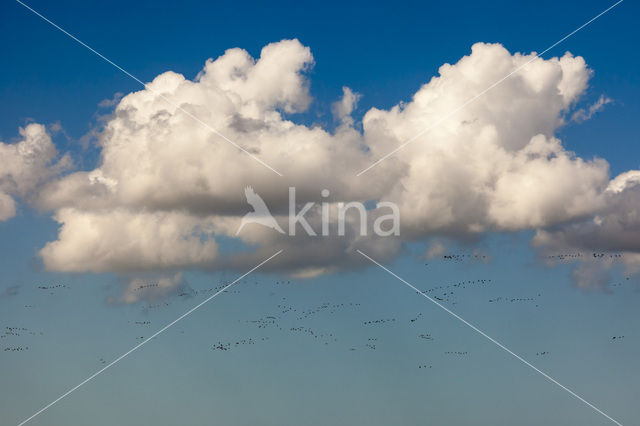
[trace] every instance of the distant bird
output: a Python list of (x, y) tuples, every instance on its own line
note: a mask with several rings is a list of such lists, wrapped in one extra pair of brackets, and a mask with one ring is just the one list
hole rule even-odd
[(245, 225), (251, 223), (257, 223), (275, 230), (283, 234), (285, 233), (273, 217), (262, 198), (254, 191), (252, 187), (249, 186), (245, 188), (245, 195), (248, 203), (253, 207), (254, 211), (248, 213), (242, 218), (240, 226), (235, 234), (238, 235)]

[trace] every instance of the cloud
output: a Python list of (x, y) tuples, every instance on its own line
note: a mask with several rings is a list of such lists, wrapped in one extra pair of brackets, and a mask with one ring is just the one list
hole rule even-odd
[[(628, 274), (640, 274), (640, 171), (633, 170), (621, 174), (611, 181), (606, 190), (601, 195), (602, 201), (595, 206), (591, 215), (583, 220), (554, 226), (547, 229), (538, 230), (533, 240), (533, 245), (545, 255), (570, 252), (584, 254), (574, 259), (580, 262), (573, 274), (578, 286), (595, 288), (597, 284), (605, 285), (608, 281), (600, 279), (595, 281), (586, 279), (589, 275), (609, 278), (606, 271), (617, 265), (624, 266)], [(584, 266), (585, 261), (592, 266)]]
[(346, 86), (342, 88), (343, 92), (343, 96), (341, 100), (332, 104), (332, 112), (335, 119), (341, 123), (348, 126), (353, 125), (353, 119), (351, 115), (356, 107), (361, 95), (353, 92), (350, 88)]
[(133, 278), (129, 280), (120, 283), (121, 288), (120, 295), (116, 298), (112, 298), (108, 299), (108, 303), (115, 304), (130, 304), (142, 301), (151, 302), (161, 300), (170, 295), (182, 296), (181, 295), (191, 296), (194, 293), (181, 273), (167, 276), (160, 276), (152, 274)]
[[(382, 191), (366, 182), (353, 184), (352, 167), (365, 164), (361, 135), (349, 128), (342, 129), (339, 137), (324, 130), (295, 124), (283, 118), (283, 112), (296, 112), (307, 107), (311, 99), (302, 72), (314, 63), (309, 50), (295, 40), (275, 43), (264, 48), (256, 61), (241, 49), (232, 49), (216, 60), (209, 60), (194, 83), (173, 72), (162, 73), (149, 84), (150, 89), (129, 94), (123, 97), (100, 134), (101, 162), (95, 170), (74, 173), (49, 183), (39, 194), (37, 204), (41, 209), (55, 211), (54, 218), (62, 225), (58, 240), (48, 243), (40, 253), (48, 269), (58, 271), (126, 272), (211, 266), (228, 265), (244, 268), (254, 257), (246, 256), (233, 260), (218, 258), (215, 235), (234, 237), (241, 217), (248, 209), (244, 195), (244, 186), (253, 186), (277, 216), (288, 212), (288, 184), (295, 185), (300, 203), (318, 199), (323, 188), (329, 187), (336, 200), (373, 199)], [(286, 170), (286, 180), (282, 179), (171, 105), (180, 105), (278, 169)], [(335, 269), (330, 263), (343, 257), (339, 252), (332, 256), (307, 251), (306, 266), (299, 256), (290, 257), (291, 264), (305, 271)], [(253, 231), (261, 240), (247, 238), (250, 245), (262, 247), (275, 243), (271, 235)], [(332, 241), (332, 247), (343, 249), (351, 243)], [(315, 259), (327, 259), (326, 264), (315, 266)], [(319, 249), (329, 242), (315, 244)], [(171, 100), (168, 104), (159, 94)]]
[(213, 228), (206, 218), (198, 218), (179, 212), (133, 212), (123, 209), (93, 212), (81, 211), (70, 208), (60, 209), (53, 218), (62, 224), (57, 241), (47, 243), (40, 253), (47, 269), (62, 272), (79, 272), (83, 271), (100, 272), (140, 272), (166, 269), (203, 267), (215, 260), (218, 254), (218, 247), (213, 235)]
[(575, 285), (582, 289), (592, 291), (599, 291), (606, 290), (607, 286), (611, 283), (611, 275), (608, 270), (608, 268), (604, 268), (597, 264), (589, 263), (581, 263), (571, 271), (571, 278)]
[[(91, 271), (130, 274), (189, 269), (250, 268), (279, 249), (286, 251), (264, 267), (304, 277), (365, 265), (357, 247), (379, 260), (391, 260), (400, 253), (403, 242), (440, 236), (471, 241), (493, 231), (539, 230), (535, 242), (541, 247), (561, 238), (573, 238), (566, 225), (586, 223), (596, 215), (604, 215), (604, 228), (585, 227), (582, 232), (593, 236), (599, 229), (616, 241), (635, 223), (630, 212), (636, 193), (624, 188), (617, 196), (614, 189), (629, 184), (609, 180), (609, 167), (604, 159), (585, 160), (565, 149), (555, 133), (574, 112), (592, 74), (583, 58), (569, 54), (545, 60), (532, 54), (512, 54), (499, 44), (474, 43), (470, 54), (453, 64), (446, 64), (406, 102), (402, 101), (388, 110), (372, 108), (364, 114), (361, 131), (354, 128), (352, 114), (360, 95), (344, 86), (342, 99), (332, 105), (334, 115), (341, 125), (333, 131), (294, 122), (289, 114), (306, 110), (312, 100), (306, 73), (315, 64), (310, 49), (296, 40), (285, 40), (265, 46), (256, 60), (242, 49), (231, 49), (215, 60), (210, 58), (193, 82), (170, 70), (158, 76), (145, 89), (115, 98), (116, 106), (97, 134), (101, 155), (97, 168), (52, 179), (48, 176), (31, 202), (43, 211), (50, 211), (61, 226), (57, 239), (46, 244), (40, 254), (48, 270), (71, 272)], [(357, 220), (349, 221), (345, 236), (310, 237), (300, 233), (293, 237), (254, 225), (244, 229), (239, 238), (249, 249), (233, 254), (221, 253), (216, 238), (234, 238), (243, 215), (249, 211), (242, 190), (252, 185), (285, 230), (288, 210), (288, 186), (295, 186), (297, 209), (309, 201), (318, 203), (307, 216), (311, 225), (318, 231), (323, 221), (319, 203), (326, 200), (332, 213), (339, 202), (394, 202), (401, 211), (400, 237), (359, 236)], [(281, 178), (175, 107), (181, 107), (284, 174)], [(440, 123), (359, 178), (355, 174), (434, 123)], [(528, 61), (528, 65), (450, 117), (452, 111)], [(367, 227), (384, 212), (379, 207), (369, 210)], [(332, 194), (325, 200), (320, 194), (324, 188)], [(608, 211), (613, 198), (619, 210)], [(328, 220), (335, 227), (335, 213)], [(640, 180), (634, 173), (627, 181)], [(585, 114), (600, 108), (592, 105)]]
[(605, 95), (601, 95), (597, 101), (591, 105), (586, 109), (582, 108), (574, 112), (570, 120), (579, 123), (588, 120), (594, 116), (598, 112), (604, 109), (604, 106), (614, 101), (610, 98), (606, 97)]
[(0, 294), (0, 298), (2, 298), (14, 296), (18, 295), (21, 286), (19, 285), (13, 285), (8, 287), (1, 293)]
[(113, 107), (118, 104), (118, 103), (124, 94), (120, 92), (116, 92), (112, 98), (110, 99), (103, 99), (103, 100), (99, 102), (98, 107), (103, 108), (109, 108)]
[(9, 144), (0, 142), (0, 192), (0, 221), (5, 221), (16, 215), (17, 207), (15, 197), (29, 198), (40, 184), (70, 166), (70, 157), (64, 156), (57, 163), (53, 163), (57, 155), (57, 151), (45, 127), (39, 124), (33, 123), (19, 129), (21, 140), (15, 143)]
[(446, 248), (442, 242), (438, 240), (437, 240), (430, 245), (426, 253), (426, 259), (431, 259), (442, 256), (446, 253)]
[[(511, 231), (545, 226), (577, 218), (590, 212), (608, 181), (608, 164), (603, 160), (584, 161), (565, 149), (553, 133), (562, 122), (562, 118), (585, 90), (590, 72), (582, 58), (566, 54), (562, 58), (535, 59), (521, 71), (408, 145), (398, 153), (364, 175), (370, 179), (397, 171), (393, 189), (383, 198), (398, 201), (403, 217), (403, 236), (423, 237), (443, 233), (467, 238), (488, 231)], [(363, 118), (364, 135), (373, 160), (381, 157), (444, 117), (471, 97), (534, 57), (530, 55), (511, 54), (500, 45), (478, 43), (473, 46), (472, 53), (453, 65), (445, 64), (440, 69), (440, 73), (418, 91), (411, 102), (384, 111), (373, 108)]]

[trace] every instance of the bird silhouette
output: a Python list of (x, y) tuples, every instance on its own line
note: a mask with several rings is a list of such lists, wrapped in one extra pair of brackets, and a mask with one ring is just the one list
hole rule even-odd
[(253, 223), (257, 223), (275, 230), (283, 234), (285, 233), (273, 217), (262, 198), (255, 192), (251, 186), (245, 187), (245, 195), (248, 203), (253, 207), (254, 211), (248, 213), (242, 218), (240, 226), (235, 234), (238, 235), (246, 224)]

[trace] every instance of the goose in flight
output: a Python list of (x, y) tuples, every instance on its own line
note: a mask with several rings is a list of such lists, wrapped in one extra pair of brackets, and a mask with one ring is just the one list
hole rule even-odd
[(248, 203), (253, 207), (254, 211), (248, 213), (242, 218), (240, 226), (235, 234), (238, 235), (245, 225), (251, 223), (257, 223), (275, 230), (283, 234), (285, 233), (273, 217), (262, 198), (255, 192), (251, 186), (247, 186), (244, 191)]

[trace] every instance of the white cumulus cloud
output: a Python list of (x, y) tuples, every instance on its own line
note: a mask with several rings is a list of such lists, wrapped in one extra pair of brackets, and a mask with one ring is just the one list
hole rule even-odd
[(0, 143), (0, 221), (4, 221), (16, 215), (17, 206), (15, 196), (27, 198), (31, 196), (33, 192), (41, 183), (55, 175), (70, 165), (70, 158), (66, 155), (56, 163), (57, 151), (51, 139), (44, 126), (36, 123), (32, 123), (19, 130), (21, 140), (15, 143)]
[[(591, 223), (597, 214), (603, 221), (601, 225), (584, 225), (581, 232), (618, 239), (639, 224), (630, 209), (637, 195), (619, 178), (610, 182), (608, 163), (602, 159), (582, 159), (566, 149), (555, 133), (575, 111), (578, 102), (586, 90), (591, 73), (583, 58), (569, 54), (545, 60), (532, 54), (511, 53), (499, 44), (476, 43), (469, 54), (453, 64), (446, 64), (407, 101), (402, 101), (388, 110), (371, 108), (362, 117), (362, 130), (356, 130), (353, 112), (360, 96), (347, 87), (331, 109), (340, 125), (335, 131), (296, 123), (288, 114), (305, 111), (312, 101), (305, 72), (315, 63), (310, 49), (296, 40), (285, 40), (265, 46), (257, 60), (241, 49), (230, 49), (217, 59), (209, 59), (194, 81), (170, 71), (157, 76), (145, 89), (114, 98), (115, 108), (98, 135), (101, 151), (99, 165), (93, 170), (79, 171), (39, 184), (23, 183), (28, 189), (38, 185), (37, 197), (31, 200), (42, 210), (51, 211), (61, 226), (57, 239), (46, 244), (39, 254), (49, 270), (130, 273), (195, 268), (248, 268), (282, 248), (286, 250), (266, 267), (304, 277), (365, 264), (355, 251), (358, 247), (385, 261), (398, 255), (403, 242), (437, 236), (472, 239), (491, 231), (539, 230), (535, 242), (541, 248), (561, 239), (565, 245), (575, 245), (566, 224)], [(256, 225), (245, 228), (239, 237), (250, 249), (233, 255), (220, 254), (216, 237), (234, 238), (243, 215), (249, 210), (243, 194), (245, 186), (253, 186), (286, 231), (289, 186), (295, 186), (298, 206), (310, 201), (319, 203), (308, 215), (309, 222), (319, 234), (322, 218), (319, 202), (328, 201), (332, 213), (340, 201), (386, 201), (398, 204), (401, 216), (400, 237), (360, 236), (358, 222), (349, 221), (345, 236), (311, 237), (298, 233), (294, 238)], [(13, 195), (26, 192), (5, 183), (0, 185), (0, 213), (13, 214)], [(285, 175), (280, 177), (210, 130), (208, 125)], [(421, 132), (413, 142), (361, 176), (355, 174)], [(526, 66), (454, 114), (450, 112), (530, 60)], [(46, 134), (39, 134), (45, 145), (44, 165), (56, 155)], [(383, 213), (381, 208), (369, 210), (368, 226)], [(39, 183), (43, 178), (37, 166), (26, 173)], [(324, 188), (332, 193), (325, 201), (320, 195)], [(627, 181), (640, 180), (632, 172)], [(3, 176), (16, 176), (21, 173), (10, 171)], [(335, 213), (329, 221), (335, 226)]]

